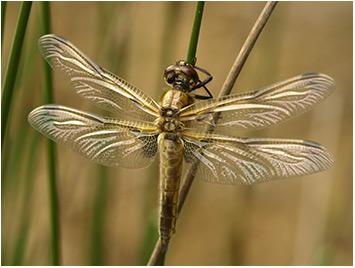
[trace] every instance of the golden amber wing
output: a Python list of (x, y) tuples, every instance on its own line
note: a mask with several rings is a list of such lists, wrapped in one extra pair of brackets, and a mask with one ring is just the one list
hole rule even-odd
[(143, 122), (110, 119), (59, 105), (45, 105), (35, 109), (29, 114), (28, 119), (31, 125), (37, 130), (59, 144), (71, 149), (88, 159), (100, 164), (107, 166), (116, 166), (128, 168), (141, 168), (149, 166), (154, 160), (157, 150), (157, 141), (158, 135), (155, 125), (149, 123)]
[(106, 110), (116, 113), (124, 114), (139, 120), (148, 121), (152, 121), (158, 116), (159, 108), (157, 103), (145, 93), (121, 78), (102, 68), (89, 58), (71, 43), (62, 37), (52, 34), (40, 37), (39, 42), (39, 47), (43, 56), (53, 69), (64, 78), (67, 83), (74, 89), (77, 94), (90, 101), (97, 106)]
[(200, 130), (210, 124), (210, 115), (214, 113), (221, 113), (214, 131), (231, 135), (237, 131), (253, 130), (265, 128), (277, 124), (308, 111), (317, 103), (329, 96), (335, 90), (335, 81), (330, 77), (326, 75), (318, 73), (308, 73), (283, 81), (253, 92), (232, 95), (204, 101), (197, 102), (182, 109), (180, 113), (180, 120), (186, 123), (192, 122), (189, 126)]
[(258, 138), (236, 138), (219, 135), (212, 133), (196, 133), (187, 129), (183, 131), (184, 147), (184, 154), (187, 165), (197, 165), (197, 169), (196, 178), (209, 182), (224, 184), (235, 184), (250, 185), (279, 179), (306, 175), (327, 169), (333, 165), (333, 157), (324, 147), (317, 143), (303, 140)]

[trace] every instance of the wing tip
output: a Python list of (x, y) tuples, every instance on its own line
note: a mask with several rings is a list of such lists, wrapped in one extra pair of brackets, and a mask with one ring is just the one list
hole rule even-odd
[(60, 40), (66, 42), (68, 42), (68, 40), (61, 36), (56, 34), (48, 34), (41, 36), (39, 39), (39, 43), (40, 43), (47, 39), (55, 39)]
[(308, 145), (319, 152), (317, 155), (322, 157), (322, 161), (319, 161), (320, 164), (322, 164), (317, 172), (326, 170), (332, 167), (333, 166), (335, 161), (333, 156), (327, 148), (316, 142), (307, 140), (304, 140), (304, 143)]
[(320, 84), (327, 87), (325, 87), (325, 88), (328, 93), (327, 96), (329, 96), (336, 88), (336, 83), (334, 79), (328, 75), (327, 75), (323, 73), (313, 72), (309, 73), (305, 73), (300, 76), (304, 79), (315, 79), (315, 83)]

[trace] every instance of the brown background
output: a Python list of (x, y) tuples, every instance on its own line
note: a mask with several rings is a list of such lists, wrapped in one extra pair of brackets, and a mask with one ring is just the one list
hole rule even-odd
[[(216, 185), (195, 180), (177, 224), (177, 232), (171, 241), (165, 265), (352, 265), (353, 256), (352, 161), (352, 2), (280, 2), (276, 8), (248, 60), (233, 90), (234, 93), (253, 90), (305, 72), (321, 72), (331, 76), (338, 82), (335, 93), (308, 113), (270, 129), (253, 132), (250, 136), (305, 139), (319, 142), (329, 149), (335, 157), (335, 164), (330, 170), (302, 178), (279, 181), (247, 187)], [(164, 68), (175, 61), (186, 57), (195, 6), (195, 2), (51, 2), (52, 32), (68, 39), (98, 64), (126, 79), (158, 100), (165, 85), (161, 76)], [(99, 188), (104, 191), (105, 203), (103, 207), (102, 265), (141, 265), (141, 255), (147, 222), (157, 220), (158, 184), (158, 160), (153, 166), (143, 170), (106, 169), (107, 177), (102, 179), (99, 166), (62, 147), (57, 148), (57, 166), (60, 207), (62, 265), (88, 265), (93, 205)], [(48, 265), (49, 226), (48, 193), (45, 144), (42, 136), (38, 153), (33, 155), (28, 151), (30, 138), (34, 130), (28, 127), (26, 116), (30, 110), (40, 105), (41, 57), (36, 45), (39, 35), (39, 5), (35, 2), (32, 8), (23, 56), (23, 71), (19, 80), (10, 128), (6, 160), (2, 167), (7, 183), (2, 196), (2, 246), (3, 264), (13, 255), (15, 238), (18, 233), (24, 190), (25, 166), (30, 157), (37, 157), (31, 202), (28, 243), (25, 249), (25, 265)], [(208, 87), (213, 95), (217, 95), (240, 48), (263, 6), (264, 2), (206, 2), (197, 54), (197, 65), (209, 71), (215, 77)], [(58, 76), (54, 75), (54, 95), (55, 103), (98, 113), (102, 112), (77, 96)], [(4, 73), (20, 3), (8, 2), (2, 53), (2, 78)], [(13, 158), (11, 149), (16, 145), (16, 137), (24, 141), (19, 147), (23, 150), (19, 156)], [(11, 170), (11, 161), (21, 162), (18, 169)]]

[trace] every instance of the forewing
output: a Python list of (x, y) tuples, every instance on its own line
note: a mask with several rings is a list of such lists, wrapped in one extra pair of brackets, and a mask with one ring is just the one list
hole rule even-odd
[(279, 179), (306, 175), (327, 169), (333, 165), (333, 158), (329, 152), (319, 144), (310, 141), (298, 140), (251, 138), (235, 138), (218, 135), (212, 133), (208, 134), (195, 134), (186, 130), (183, 134), (184, 140), (185, 159), (188, 165), (198, 165), (197, 168), (196, 178), (213, 183), (250, 185)]
[(68, 148), (97, 163), (107, 166), (116, 166), (128, 168), (141, 168), (149, 166), (153, 161), (157, 151), (157, 139), (158, 135), (155, 131), (155, 125), (143, 122), (135, 122), (111, 119), (99, 116), (62, 106), (54, 105), (45, 105), (35, 109), (29, 114), (28, 119), (32, 127), (56, 142)]
[(215, 113), (220, 113), (219, 119), (214, 129), (215, 132), (232, 134), (236, 131), (240, 131), (260, 129), (277, 124), (308, 111), (317, 103), (329, 96), (335, 90), (335, 83), (333, 79), (326, 75), (318, 73), (307, 73), (253, 92), (226, 96), (210, 100), (197, 102), (181, 110), (180, 117), (181, 121), (185, 122), (192, 121), (192, 126), (197, 129), (201, 129), (211, 122), (209, 115)]
[(99, 107), (112, 112), (124, 114), (145, 121), (153, 121), (158, 114), (158, 106), (156, 102), (146, 94), (126, 81), (102, 68), (94, 62), (67, 40), (57, 35), (50, 34), (43, 36), (39, 40), (39, 47), (43, 56), (54, 70), (61, 75), (70, 86), (81, 96)]

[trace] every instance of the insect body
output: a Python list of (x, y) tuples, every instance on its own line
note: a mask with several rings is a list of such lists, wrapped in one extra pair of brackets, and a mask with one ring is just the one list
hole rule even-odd
[(170, 238), (175, 231), (177, 212), (178, 194), (182, 172), (184, 149), (184, 143), (181, 137), (181, 133), (183, 125), (179, 118), (179, 111), (192, 102), (192, 98), (188, 95), (198, 83), (198, 77), (196, 72), (191, 66), (187, 66), (185, 62), (181, 61), (175, 65), (169, 66), (165, 71), (164, 78), (168, 83), (173, 84), (173, 89), (167, 91), (163, 96), (161, 100), (160, 111), (160, 117), (158, 120), (158, 124), (162, 133), (159, 137), (159, 146), (161, 165), (160, 164), (161, 196), (160, 223), (160, 233), (162, 249), (166, 252)]
[[(310, 174), (327, 169), (333, 164), (333, 159), (329, 152), (318, 143), (302, 140), (259, 138), (240, 138), (235, 136), (236, 131), (259, 129), (277, 124), (311, 109), (314, 105), (328, 96), (335, 88), (334, 80), (327, 75), (315, 73), (301, 75), (252, 92), (221, 97), (213, 99), (208, 91), (209, 96), (195, 95), (193, 91), (206, 85), (212, 78), (212, 76), (201, 82), (195, 69), (210, 75), (205, 71), (181, 61), (166, 68), (164, 75), (165, 81), (173, 87), (164, 93), (159, 105), (146, 94), (121, 78), (100, 67), (67, 40), (56, 35), (45, 35), (40, 38), (39, 45), (42, 54), (54, 70), (58, 72), (79, 95), (101, 108), (119, 114), (122, 118), (111, 118), (95, 115), (59, 105), (49, 104), (34, 109), (29, 115), (29, 122), (36, 129), (51, 139), (102, 165), (129, 168), (140, 168), (150, 166), (159, 150), (160, 157), (160, 181), (161, 187), (160, 232), (162, 250), (166, 251), (170, 238), (175, 231), (179, 188), (183, 162), (187, 165), (197, 165), (196, 177), (205, 181), (216, 183), (249, 185), (278, 179)], [(212, 123), (208, 116), (220, 112), (219, 122), (214, 126), (215, 132), (205, 130)], [(131, 120), (123, 120), (128, 116)], [(204, 100), (195, 102), (198, 98)]]

